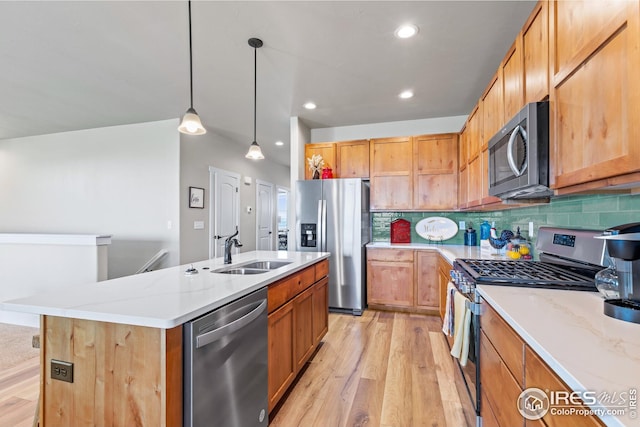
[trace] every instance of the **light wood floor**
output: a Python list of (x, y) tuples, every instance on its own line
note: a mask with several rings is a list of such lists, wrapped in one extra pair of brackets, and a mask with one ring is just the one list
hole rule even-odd
[[(473, 410), (467, 397), (458, 371), (451, 359), (438, 317), (383, 312), (368, 310), (360, 317), (330, 313), (329, 331), (320, 347), (289, 393), (271, 415), (270, 427), (318, 426), (323, 427), (406, 427), (434, 426), (463, 427), (474, 425)], [(7, 370), (0, 370), (0, 427), (28, 427), (32, 425), (39, 392), (39, 358), (34, 358)]]
[(0, 427), (30, 427), (32, 426), (38, 400), (39, 392), (39, 365), (40, 359), (37, 357), (28, 359), (13, 367), (5, 370), (0, 370)]
[(321, 427), (402, 427), (439, 426), (462, 427), (475, 425), (473, 410), (457, 368), (452, 361), (445, 338), (441, 331), (441, 322), (438, 317), (366, 310), (362, 317), (334, 314), (329, 315), (329, 330), (323, 344), (309, 363), (290, 393), (271, 415), (270, 427), (316, 426)]

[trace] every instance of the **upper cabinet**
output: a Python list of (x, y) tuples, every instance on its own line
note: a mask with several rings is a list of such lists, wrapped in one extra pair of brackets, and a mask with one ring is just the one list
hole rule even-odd
[(523, 90), (524, 104), (531, 102), (536, 102), (541, 101), (549, 95), (549, 59), (548, 2), (542, 1), (537, 4), (525, 25), (523, 28), (521, 37), (523, 62), (523, 77), (524, 81)]
[(482, 144), (481, 149), (483, 150), (487, 148), (488, 141), (500, 130), (504, 123), (504, 113), (503, 92), (501, 76), (502, 72), (498, 71), (489, 85), (482, 99), (482, 115), (483, 119), (482, 138)]
[(372, 210), (412, 210), (413, 198), (413, 184), (412, 180), (413, 170), (413, 146), (411, 137), (370, 139), (370, 178), (371, 182), (370, 197), (370, 206)]
[(317, 154), (321, 155), (324, 161), (324, 167), (332, 168), (335, 172), (336, 156), (336, 144), (332, 142), (328, 143), (321, 143), (305, 144), (305, 157), (304, 161), (305, 165), (305, 179), (312, 179), (313, 174), (308, 165), (307, 159)]
[[(504, 123), (505, 123), (518, 113), (524, 104), (523, 78), (524, 76), (523, 67), (522, 44), (522, 38), (518, 37), (509, 50), (502, 64), (502, 71), (503, 111), (501, 123), (496, 131), (500, 129)], [(486, 136), (485, 140), (488, 141), (495, 133)]]
[(342, 178), (369, 178), (370, 153), (368, 140), (356, 140), (354, 141), (346, 141), (336, 143), (336, 153), (337, 167), (335, 171), (337, 177)]
[(441, 135), (426, 135), (413, 137), (414, 167), (413, 173), (414, 183), (413, 190), (414, 198), (413, 209), (426, 209), (449, 210), (457, 208), (458, 154), (458, 136), (454, 134), (443, 134)]
[(640, 69), (639, 1), (617, 0), (602, 1), (557, 1), (550, 3), (550, 70), (552, 85), (550, 96), (550, 139), (552, 187), (560, 194), (626, 186), (638, 186), (640, 181), (640, 81), (637, 74)]

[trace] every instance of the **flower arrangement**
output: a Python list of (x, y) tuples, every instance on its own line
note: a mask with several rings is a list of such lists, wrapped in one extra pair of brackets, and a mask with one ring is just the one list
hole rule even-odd
[(307, 163), (308, 161), (309, 168), (313, 173), (313, 178), (315, 179), (319, 178), (320, 174), (320, 172), (322, 169), (324, 165), (324, 161), (321, 155), (317, 154), (315, 154), (311, 156), (313, 157), (307, 158)]

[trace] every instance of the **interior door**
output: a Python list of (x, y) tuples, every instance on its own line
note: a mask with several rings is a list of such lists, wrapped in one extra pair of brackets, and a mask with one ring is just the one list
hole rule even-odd
[(210, 167), (210, 196), (209, 198), (210, 204), (209, 208), (211, 225), (209, 233), (209, 258), (224, 257), (224, 237), (234, 234), (237, 226), (239, 229), (239, 193), (240, 175), (236, 173)]
[(271, 251), (274, 247), (274, 234), (273, 232), (275, 220), (274, 205), (274, 185), (264, 181), (256, 180), (256, 231), (257, 235), (256, 246), (256, 250), (266, 250)]

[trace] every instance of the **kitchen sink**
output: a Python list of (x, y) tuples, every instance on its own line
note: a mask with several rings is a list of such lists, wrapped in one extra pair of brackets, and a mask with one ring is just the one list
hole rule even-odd
[(253, 261), (243, 264), (238, 266), (244, 268), (257, 269), (273, 270), (290, 264), (291, 264), (291, 261), (277, 261), (266, 260), (262, 261)]
[(230, 274), (239, 275), (247, 275), (260, 274), (265, 273), (269, 271), (268, 269), (248, 268), (232, 267), (232, 268), (229, 267), (215, 270), (213, 270), (212, 273)]

